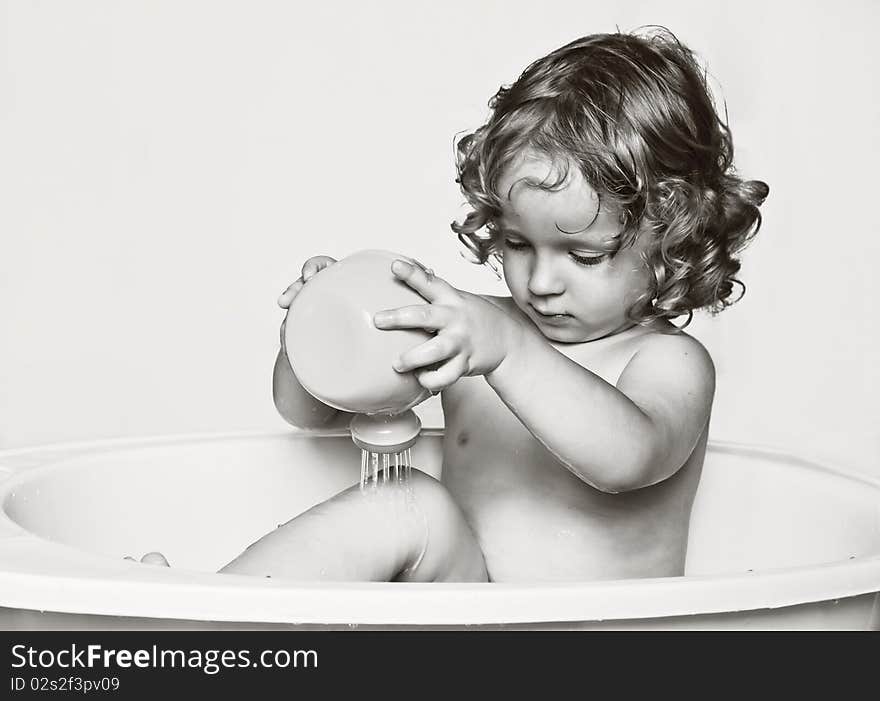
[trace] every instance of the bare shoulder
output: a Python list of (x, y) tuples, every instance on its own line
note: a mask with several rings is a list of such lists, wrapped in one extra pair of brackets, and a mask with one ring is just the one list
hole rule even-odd
[(624, 369), (617, 387), (628, 394), (627, 389), (634, 390), (640, 386), (658, 389), (664, 388), (672, 393), (687, 395), (699, 401), (711, 403), (715, 388), (715, 367), (708, 350), (694, 337), (670, 326), (645, 335), (642, 339), (638, 349)]
[(682, 363), (709, 370), (714, 374), (714, 365), (710, 354), (700, 341), (687, 333), (673, 328), (669, 329), (661, 329), (645, 335), (634, 358), (641, 356), (642, 362), (649, 361), (653, 362), (677, 364)]

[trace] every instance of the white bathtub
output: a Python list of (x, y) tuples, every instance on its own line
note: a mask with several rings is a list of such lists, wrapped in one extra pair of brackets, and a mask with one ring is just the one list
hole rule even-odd
[[(655, 628), (764, 629), (880, 629), (880, 482), (857, 479), (785, 454), (727, 444), (711, 444), (694, 508), (685, 577), (561, 584), (333, 584), (301, 583), (212, 573), (264, 532), (358, 480), (360, 453), (344, 433), (291, 432), (104, 442), (0, 452), (0, 629), (420, 627), (631, 629)], [(436, 476), (439, 469), (440, 431), (426, 431), (414, 449), (414, 462)], [(154, 550), (164, 552), (174, 567), (169, 570), (122, 559)]]

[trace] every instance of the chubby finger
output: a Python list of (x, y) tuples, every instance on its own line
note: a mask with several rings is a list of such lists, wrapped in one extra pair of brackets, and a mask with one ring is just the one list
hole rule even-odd
[(459, 379), (467, 373), (467, 360), (461, 355), (456, 355), (435, 369), (434, 368), (415, 371), (415, 375), (420, 385), (433, 393), (439, 392), (455, 383)]
[(287, 288), (285, 290), (279, 297), (277, 301), (280, 308), (288, 309), (292, 301), (302, 288), (304, 282), (302, 278), (299, 278)]
[(305, 262), (301, 271), (303, 281), (306, 282), (317, 273), (336, 262), (336, 260), (328, 256), (316, 256), (309, 259)]
[(451, 342), (444, 336), (435, 336), (427, 341), (401, 354), (393, 364), (393, 369), (398, 372), (408, 372), (420, 368), (437, 364), (447, 360), (456, 354), (457, 350)]
[(398, 259), (393, 262), (391, 269), (394, 275), (430, 302), (442, 301), (456, 292), (454, 288), (441, 278), (435, 275), (431, 270), (409, 262)]
[(376, 312), (373, 317), (374, 324), (377, 328), (386, 330), (393, 329), (422, 328), (426, 330), (435, 331), (446, 325), (449, 319), (448, 309), (440, 305), (425, 304), (423, 305), (414, 305)]

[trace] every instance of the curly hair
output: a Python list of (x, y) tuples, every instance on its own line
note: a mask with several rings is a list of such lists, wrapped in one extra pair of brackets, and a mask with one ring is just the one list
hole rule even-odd
[[(546, 155), (556, 167), (557, 179), (529, 185), (552, 191), (564, 185), (570, 167), (576, 167), (599, 196), (601, 205), (612, 205), (619, 215), (618, 250), (646, 235), (642, 258), (649, 273), (649, 287), (629, 309), (630, 318), (640, 323), (687, 314), (689, 322), (695, 309), (706, 308), (715, 314), (742, 297), (746, 287), (735, 277), (741, 267), (737, 255), (761, 227), (760, 206), (770, 191), (765, 182), (738, 178), (733, 167), (733, 146), (729, 127), (718, 115), (705, 78), (693, 53), (664, 28), (638, 34), (597, 34), (580, 38), (532, 63), (512, 85), (500, 88), (489, 102), (491, 113), (486, 124), (456, 140), (457, 179), (471, 209), (463, 222), (453, 222), (451, 227), (479, 264), (501, 257), (496, 221), (500, 217), (503, 198), (496, 189), (503, 172), (527, 149)], [(732, 301), (734, 285), (742, 290)]]

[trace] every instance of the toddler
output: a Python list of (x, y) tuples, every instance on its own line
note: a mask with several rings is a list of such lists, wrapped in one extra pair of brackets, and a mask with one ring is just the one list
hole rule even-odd
[[(363, 492), (356, 486), (302, 514), (252, 545), (221, 571), (297, 579), (429, 581), (589, 580), (682, 575), (691, 507), (703, 463), (715, 383), (713, 363), (703, 345), (682, 330), (697, 308), (719, 311), (733, 302), (739, 252), (760, 226), (759, 206), (769, 192), (765, 183), (740, 179), (733, 171), (731, 134), (715, 110), (701, 71), (690, 51), (667, 32), (648, 34), (600, 34), (579, 39), (530, 64), (517, 81), (492, 97), (489, 121), (457, 142), (458, 181), (471, 209), (466, 219), (451, 226), (479, 263), (500, 263), (510, 297), (471, 295), (401, 260), (392, 264), (393, 273), (427, 300), (424, 305), (376, 312), (373, 323), (380, 329), (421, 328), (434, 334), (428, 341), (390, 360), (398, 372), (413, 372), (424, 387), (441, 394), (445, 420), (442, 483), (414, 470), (409, 490), (391, 483)], [(345, 425), (352, 417), (316, 401), (297, 382), (282, 347), (274, 369), (274, 398), (280, 414), (297, 427)], [(304, 263), (301, 277), (278, 300), (283, 308), (332, 259), (321, 255)]]

